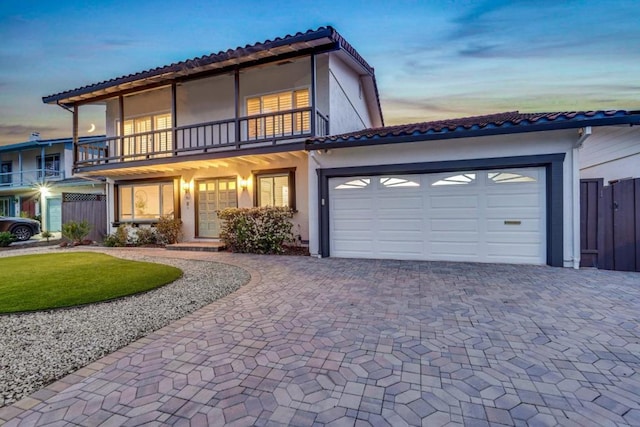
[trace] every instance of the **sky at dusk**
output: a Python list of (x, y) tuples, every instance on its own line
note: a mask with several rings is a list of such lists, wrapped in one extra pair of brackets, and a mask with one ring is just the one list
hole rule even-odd
[[(528, 112), (604, 109), (640, 109), (640, 5), (637, 0), (531, 1), (426, 0), (422, 1), (212, 1), (107, 1), (93, 2), (65, 1), (0, 0), (0, 144), (24, 142), (32, 131), (39, 131), (44, 139), (71, 136), (71, 114), (61, 108), (43, 104), (41, 97), (198, 56), (332, 24), (375, 69), (386, 125), (516, 110)], [(97, 124), (96, 133), (104, 133), (104, 107), (84, 107), (80, 109), (81, 135), (86, 135), (91, 123)]]

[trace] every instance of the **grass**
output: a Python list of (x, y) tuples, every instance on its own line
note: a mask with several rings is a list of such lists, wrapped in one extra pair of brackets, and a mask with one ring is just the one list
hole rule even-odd
[(2, 274), (0, 281), (0, 313), (10, 313), (66, 307), (109, 300), (151, 290), (172, 282), (181, 277), (183, 271), (174, 267), (153, 263), (124, 260), (100, 253), (80, 252), (67, 253), (42, 254), (0, 258), (0, 270)]

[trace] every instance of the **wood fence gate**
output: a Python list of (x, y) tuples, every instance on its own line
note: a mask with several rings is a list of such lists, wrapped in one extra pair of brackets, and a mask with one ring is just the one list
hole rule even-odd
[(609, 186), (603, 186), (603, 179), (585, 179), (580, 181), (581, 189), (581, 267), (596, 267), (602, 269), (624, 271), (640, 271), (640, 178), (619, 181)]
[(86, 220), (91, 224), (91, 230), (87, 239), (98, 241), (102, 241), (107, 232), (107, 223), (106, 196), (101, 194), (69, 193), (62, 193), (62, 209), (61, 207), (62, 225), (70, 221), (74, 221), (78, 222)]

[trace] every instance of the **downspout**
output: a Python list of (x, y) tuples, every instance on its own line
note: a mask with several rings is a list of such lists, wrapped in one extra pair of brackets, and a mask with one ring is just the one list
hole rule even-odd
[(572, 157), (573, 179), (572, 184), (573, 192), (572, 196), (573, 216), (573, 269), (580, 269), (581, 252), (580, 219), (580, 176), (579, 151), (582, 147), (585, 141), (592, 133), (592, 126), (587, 126), (578, 130), (579, 137), (572, 149)]

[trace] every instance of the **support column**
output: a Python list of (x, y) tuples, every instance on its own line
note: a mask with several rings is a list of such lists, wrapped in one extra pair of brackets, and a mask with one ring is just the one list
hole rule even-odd
[(44, 184), (45, 180), (45, 148), (43, 145), (41, 148), (41, 160), (40, 162), (41, 184)]
[(240, 79), (239, 70), (240, 69), (236, 68), (234, 74), (234, 88), (235, 110), (235, 130), (236, 148), (240, 148), (241, 137), (240, 122), (239, 118), (240, 116), (240, 99), (239, 101), (240, 93)]
[(72, 127), (73, 129), (72, 133), (73, 139), (73, 159), (74, 169), (77, 164), (78, 160), (78, 150), (79, 134), (78, 130), (79, 114), (79, 108), (78, 104), (73, 104), (73, 123)]
[(24, 181), (23, 174), (22, 154), (22, 153), (20, 150), (18, 153), (18, 167), (20, 179), (19, 186), (22, 186)]
[(316, 126), (317, 115), (316, 100), (316, 59), (315, 54), (312, 53), (310, 56), (310, 64), (311, 68), (310, 72), (311, 80), (311, 94), (310, 92), (311, 110), (310, 124), (311, 128), (310, 130), (312, 136), (316, 136), (318, 132)]
[(177, 86), (174, 80), (171, 85), (171, 108), (172, 130), (172, 147), (174, 150), (173, 154), (177, 155), (177, 128), (178, 124), (177, 123)]
[(120, 138), (118, 141), (119, 153), (113, 152), (114, 156), (124, 156), (124, 132), (125, 128), (124, 119), (125, 115), (124, 114), (124, 99), (122, 95), (118, 96), (119, 106), (119, 134)]

